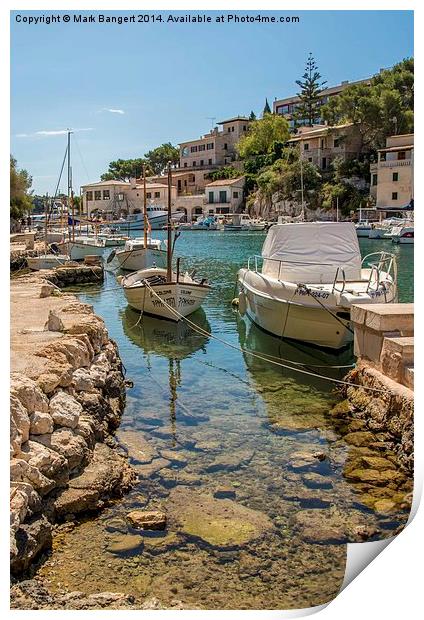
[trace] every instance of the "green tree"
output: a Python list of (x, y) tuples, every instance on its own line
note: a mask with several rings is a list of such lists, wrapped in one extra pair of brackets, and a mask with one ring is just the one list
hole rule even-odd
[(322, 81), (322, 77), (318, 70), (318, 67), (313, 56), (309, 53), (304, 73), (301, 79), (295, 81), (301, 90), (298, 94), (300, 102), (296, 111), (295, 120), (306, 120), (308, 126), (313, 126), (316, 120), (320, 115), (320, 94), (323, 87), (327, 81)]
[(331, 125), (339, 124), (345, 122), (351, 122), (357, 125), (361, 134), (364, 146), (375, 150), (384, 146), (387, 136), (395, 134), (413, 133), (414, 59), (406, 59), (389, 69), (383, 71), (371, 79), (370, 85), (364, 84), (351, 85), (321, 108), (322, 117)]
[(265, 105), (263, 110), (262, 117), (265, 117), (265, 115), (270, 114), (272, 113), (267, 99), (266, 97)]
[(237, 169), (231, 166), (227, 166), (215, 171), (209, 173), (205, 176), (212, 181), (215, 181), (223, 179), (231, 179), (239, 177), (242, 173)]
[[(104, 181), (110, 180), (129, 181), (130, 178), (136, 178), (141, 177), (142, 173), (143, 165), (149, 165), (145, 158), (139, 158), (137, 159), (130, 159), (126, 160), (120, 159), (110, 162), (108, 171), (101, 175), (101, 180)], [(147, 174), (154, 174), (153, 170), (148, 167)]]
[(249, 116), (249, 120), (251, 121), (256, 120), (256, 115), (253, 110), (252, 110)]
[(159, 175), (165, 172), (169, 160), (173, 166), (179, 162), (179, 149), (175, 147), (169, 142), (167, 142), (145, 154), (146, 161), (154, 174)]
[(266, 155), (272, 151), (274, 142), (279, 141), (286, 142), (289, 137), (289, 126), (287, 120), (283, 117), (278, 115), (266, 114), (264, 118), (254, 121), (250, 125), (249, 132), (241, 138), (236, 147), (239, 154), (242, 159), (246, 159), (260, 155)]
[(16, 159), (10, 156), (10, 217), (17, 220), (25, 216), (32, 208), (32, 201), (30, 193), (30, 189), (32, 184), (32, 178), (26, 170), (22, 169), (18, 169)]

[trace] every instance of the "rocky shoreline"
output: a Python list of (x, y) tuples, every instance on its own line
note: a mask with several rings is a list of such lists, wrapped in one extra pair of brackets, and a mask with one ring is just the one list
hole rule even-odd
[(125, 381), (122, 365), (116, 345), (109, 337), (103, 321), (95, 315), (91, 306), (79, 302), (72, 296), (60, 293), (38, 273), (13, 281), (11, 288), (12, 317), (11, 326), (11, 413), (10, 417), (11, 525), (11, 571), (15, 578), (25, 574), (40, 554), (50, 548), (53, 524), (73, 520), (77, 515), (98, 510), (130, 488), (136, 478), (136, 473), (115, 447), (115, 441), (111, 434), (118, 426), (125, 404)]

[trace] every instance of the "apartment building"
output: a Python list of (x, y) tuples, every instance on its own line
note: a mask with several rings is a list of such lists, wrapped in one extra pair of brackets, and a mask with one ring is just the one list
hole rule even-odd
[(242, 206), (244, 198), (244, 193), (245, 177), (242, 176), (234, 179), (223, 179), (212, 182), (206, 185), (205, 190), (205, 212), (208, 214), (226, 214), (235, 213)]
[(414, 195), (414, 134), (399, 135), (391, 136), (386, 139), (386, 147), (378, 151), (378, 161), (370, 166), (371, 180), (371, 186), (370, 193), (376, 201), (376, 206), (380, 208), (387, 207), (392, 208), (398, 206), (401, 208), (409, 204)]
[[(297, 126), (303, 126), (307, 125), (308, 121), (307, 119), (297, 119), (295, 122), (295, 116), (300, 104), (300, 99), (297, 95), (293, 95), (283, 99), (276, 99), (273, 103), (273, 113), (282, 115), (288, 120), (290, 128), (293, 129)], [(371, 81), (371, 78), (367, 78), (359, 81), (349, 82), (348, 80), (344, 81), (337, 85), (323, 89), (320, 94), (319, 106), (321, 106), (327, 103), (333, 97), (338, 95), (344, 91), (348, 86), (362, 84), (369, 85)], [(323, 119), (320, 116), (314, 119), (314, 124), (319, 125), (323, 123)]]
[(331, 162), (336, 158), (341, 158), (345, 161), (359, 157), (362, 151), (362, 139), (358, 127), (352, 123), (342, 124), (344, 125), (332, 126), (322, 125), (318, 127), (310, 128), (304, 127), (300, 129), (298, 135), (289, 140), (288, 144), (294, 147), (299, 146), (301, 156), (304, 161), (311, 162), (323, 171), (327, 170), (330, 166)]
[[(130, 182), (112, 180), (89, 184), (82, 186), (83, 212), (89, 216), (93, 214), (99, 214), (113, 216), (124, 215), (141, 212), (143, 208), (144, 199), (143, 194), (143, 184), (134, 180)], [(146, 185), (146, 193), (147, 203), (162, 206), (166, 206), (168, 199), (168, 189), (167, 184), (155, 182), (148, 182)], [(171, 199), (173, 205), (177, 196), (176, 186), (173, 186), (171, 190)]]
[(179, 168), (186, 168), (192, 171), (198, 169), (215, 169), (227, 165), (232, 165), (237, 159), (236, 144), (244, 134), (248, 131), (249, 121), (248, 117), (238, 116), (217, 123), (221, 128), (216, 127), (207, 134), (198, 139), (185, 142), (180, 144), (180, 157)]

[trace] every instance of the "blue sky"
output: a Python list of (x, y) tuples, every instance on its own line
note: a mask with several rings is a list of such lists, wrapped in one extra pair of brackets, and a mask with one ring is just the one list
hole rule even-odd
[[(54, 192), (66, 144), (66, 136), (58, 132), (69, 127), (75, 129), (72, 154), (74, 189), (90, 181), (97, 181), (113, 159), (140, 157), (149, 149), (168, 141), (175, 143), (196, 138), (210, 129), (212, 116), (218, 121), (238, 114), (261, 113), (266, 96), (269, 101), (294, 94), (298, 90), (295, 81), (303, 72), (306, 56), (312, 52), (328, 85), (364, 78), (413, 54), (413, 15), (411, 11), (305, 11), (280, 13), (300, 16), (300, 24), (171, 24), (167, 23), (85, 24), (66, 23), (30, 25), (16, 22), (15, 15), (38, 16), (52, 13), (15, 11), (11, 16), (11, 151), (19, 163), (33, 175), (33, 188), (37, 193)], [(132, 15), (132, 11), (104, 13), (110, 15)], [(270, 10), (262, 15), (281, 15)], [(222, 12), (208, 12), (214, 18)], [(171, 12), (161, 11), (164, 18)]]

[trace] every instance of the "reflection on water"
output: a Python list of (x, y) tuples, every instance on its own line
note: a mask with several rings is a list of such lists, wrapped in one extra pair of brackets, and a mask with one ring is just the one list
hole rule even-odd
[[(329, 412), (338, 398), (330, 382), (295, 371), (295, 365), (337, 378), (345, 373), (342, 368), (319, 368), (323, 364), (342, 366), (351, 363), (351, 350), (337, 356), (276, 339), (242, 319), (230, 307), (236, 272), (249, 255), (259, 251), (264, 235), (230, 235), (222, 234), (194, 233), (182, 240), (179, 251), (187, 256), (188, 266), (208, 275), (215, 286), (203, 309), (192, 317), (200, 328), (229, 342), (233, 349), (186, 326), (140, 315), (127, 308), (121, 292), (113, 290), (113, 278), (108, 274), (102, 295), (86, 293), (84, 297), (106, 321), (111, 336), (117, 340), (128, 375), (134, 382), (117, 437), (141, 479), (127, 496), (92, 520), (82, 522), (69, 533), (55, 536), (55, 554), (40, 570), (54, 589), (62, 586), (86, 592), (106, 590), (127, 592), (141, 598), (156, 596), (166, 607), (177, 599), (187, 608), (220, 609), (284, 609), (317, 605), (334, 598), (343, 581), (347, 540), (375, 539), (391, 535), (406, 519), (398, 479), (387, 485), (359, 484), (344, 476), (345, 468), (357, 468), (360, 459), (374, 457), (373, 448), (349, 446), (343, 441)], [(141, 532), (131, 528), (124, 517), (134, 507), (162, 508), (169, 514), (166, 532)], [(274, 357), (292, 368), (276, 366), (239, 350), (238, 346)], [(386, 467), (395, 467), (388, 454)], [(376, 502), (388, 510), (375, 511)], [(213, 248), (204, 242), (214, 237)]]

